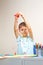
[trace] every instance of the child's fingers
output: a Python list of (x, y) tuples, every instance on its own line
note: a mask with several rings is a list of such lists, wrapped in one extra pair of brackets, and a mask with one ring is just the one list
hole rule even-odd
[(18, 13), (14, 14), (14, 16), (18, 17), (24, 14), (21, 13), (23, 12), (16, 12)]
[(17, 17), (15, 18), (19, 18), (20, 15), (17, 13), (13, 16)]

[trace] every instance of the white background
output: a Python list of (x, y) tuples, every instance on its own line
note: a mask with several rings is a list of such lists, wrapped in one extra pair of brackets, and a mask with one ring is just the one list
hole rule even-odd
[(21, 11), (26, 17), (26, 18), (30, 24), (31, 27), (33, 32), (34, 40), (35, 42), (39, 42), (39, 43), (43, 44), (43, 0), (0, 0), (0, 53), (4, 53), (2, 54), (7, 53), (12, 53), (16, 52), (17, 48), (17, 44), (16, 39), (14, 33), (14, 15), (16, 12)]

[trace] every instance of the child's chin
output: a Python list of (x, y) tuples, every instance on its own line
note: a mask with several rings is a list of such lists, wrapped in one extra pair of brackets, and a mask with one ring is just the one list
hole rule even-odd
[(27, 35), (23, 35), (23, 37), (27, 37)]

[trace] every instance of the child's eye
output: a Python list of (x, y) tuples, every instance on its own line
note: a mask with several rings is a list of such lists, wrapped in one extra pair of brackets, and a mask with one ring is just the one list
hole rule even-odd
[(23, 29), (22, 30), (23, 32)]

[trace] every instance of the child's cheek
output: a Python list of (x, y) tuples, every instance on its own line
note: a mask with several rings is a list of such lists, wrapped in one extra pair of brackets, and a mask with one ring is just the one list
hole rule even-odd
[(20, 33), (23, 34), (22, 30)]
[(28, 31), (26, 31), (27, 33), (28, 35)]

